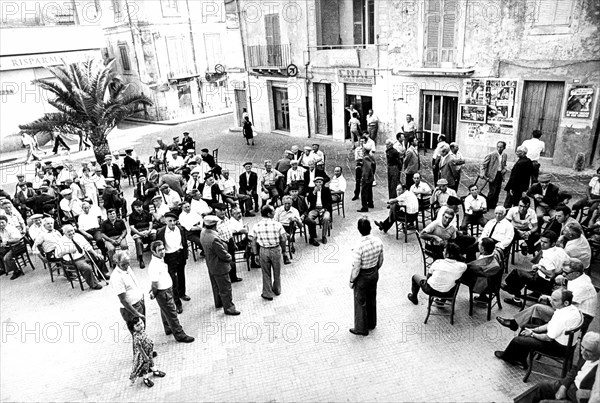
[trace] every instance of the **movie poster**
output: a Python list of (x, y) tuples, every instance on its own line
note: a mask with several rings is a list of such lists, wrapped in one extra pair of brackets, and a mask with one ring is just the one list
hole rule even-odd
[(485, 105), (484, 83), (483, 80), (477, 79), (465, 79), (463, 87), (463, 104)]
[(486, 79), (485, 82), (485, 90), (486, 104), (488, 105), (487, 116), (487, 124), (498, 124), (508, 126), (513, 126), (516, 88), (517, 84), (517, 80)]
[(566, 117), (577, 118), (589, 118), (593, 99), (593, 88), (589, 86), (574, 86), (569, 91), (569, 93), (566, 110)]

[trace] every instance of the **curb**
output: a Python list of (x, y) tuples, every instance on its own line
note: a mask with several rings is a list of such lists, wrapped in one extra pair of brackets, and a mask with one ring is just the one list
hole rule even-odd
[(168, 121), (155, 121), (147, 120), (139, 118), (131, 117), (124, 120), (130, 122), (149, 124), (159, 125), (166, 126), (175, 126), (181, 124), (193, 122), (226, 115), (233, 114), (233, 111), (224, 111), (213, 114), (207, 115), (200, 115), (192, 117), (188, 119)]

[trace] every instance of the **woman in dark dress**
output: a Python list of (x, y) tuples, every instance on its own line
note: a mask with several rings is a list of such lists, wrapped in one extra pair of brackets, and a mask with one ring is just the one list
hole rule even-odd
[(246, 116), (243, 123), (243, 134), (246, 139), (247, 143), (247, 145), (250, 145), (249, 140), (252, 140), (252, 145), (254, 145), (252, 124), (249, 120), (249, 116)]

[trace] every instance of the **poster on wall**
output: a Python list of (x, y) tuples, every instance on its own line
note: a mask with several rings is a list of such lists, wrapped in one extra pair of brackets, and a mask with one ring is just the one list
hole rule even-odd
[(486, 124), (486, 105), (461, 104), (459, 108), (459, 120), (462, 122), (473, 123)]
[(482, 105), (485, 104), (485, 97), (484, 90), (485, 92), (484, 84), (483, 80), (475, 79), (465, 79), (463, 87), (463, 103), (466, 104)]
[(593, 96), (594, 89), (590, 86), (574, 86), (569, 91), (566, 112), (566, 117), (577, 118), (589, 118)]
[(491, 124), (498, 124), (512, 127), (514, 116), (515, 96), (517, 84), (517, 80), (487, 79), (485, 82), (485, 90), (486, 104), (488, 105), (487, 116), (487, 122)]

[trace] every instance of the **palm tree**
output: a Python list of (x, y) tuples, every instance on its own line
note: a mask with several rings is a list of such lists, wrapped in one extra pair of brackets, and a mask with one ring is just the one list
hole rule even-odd
[(146, 106), (151, 106), (152, 102), (149, 98), (142, 94), (129, 90), (129, 85), (122, 83), (114, 74), (111, 69), (114, 60), (105, 65), (91, 59), (85, 62), (66, 64), (47, 68), (55, 77), (35, 80), (32, 82), (57, 97), (48, 100), (49, 104), (56, 108), (57, 112), (47, 113), (42, 117), (30, 123), (19, 126), (21, 130), (33, 134), (41, 132), (57, 132), (76, 134), (82, 131), (90, 137), (96, 159), (99, 163), (103, 163), (105, 155), (110, 154), (110, 148), (107, 137), (117, 124), (126, 118), (142, 110)]

